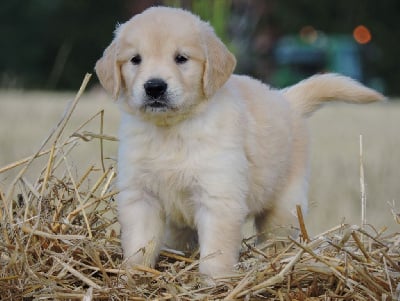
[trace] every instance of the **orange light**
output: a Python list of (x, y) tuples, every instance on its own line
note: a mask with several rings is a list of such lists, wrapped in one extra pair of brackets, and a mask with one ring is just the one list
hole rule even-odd
[(318, 33), (312, 26), (308, 25), (303, 27), (302, 27), (300, 31), (300, 36), (303, 41), (310, 44), (314, 43), (317, 39), (318, 37)]
[(363, 25), (359, 25), (354, 29), (353, 34), (354, 39), (360, 44), (366, 44), (371, 41), (372, 36), (368, 28)]

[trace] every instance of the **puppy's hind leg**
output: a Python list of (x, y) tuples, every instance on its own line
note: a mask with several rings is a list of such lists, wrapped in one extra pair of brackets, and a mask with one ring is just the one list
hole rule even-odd
[(286, 175), (281, 180), (282, 186), (272, 200), (268, 204), (267, 209), (259, 213), (255, 218), (256, 229), (260, 235), (259, 242), (267, 237), (268, 232), (280, 236), (297, 238), (299, 231), (296, 205), (300, 205), (304, 214), (306, 214), (308, 205), (308, 181), (309, 177), (308, 136), (306, 125), (303, 119), (298, 119), (294, 125), (294, 138), (292, 142), (292, 155), (289, 159), (290, 164)]
[(307, 210), (307, 179), (300, 179), (299, 181), (295, 181), (288, 187), (281, 194), (274, 202), (274, 206), (261, 212), (255, 216), (255, 224), (258, 236), (258, 242), (264, 241), (271, 235), (277, 237), (285, 237), (289, 236), (293, 238), (297, 238), (299, 234), (298, 220), (296, 212), (296, 205), (300, 205), (305, 214)]
[(255, 225), (257, 233), (257, 243), (261, 243), (266, 241), (270, 238), (276, 238), (280, 237), (285, 238), (289, 236), (294, 238), (298, 236), (297, 223), (295, 216), (290, 212), (280, 212), (279, 213), (280, 209), (276, 208), (265, 210), (255, 216)]

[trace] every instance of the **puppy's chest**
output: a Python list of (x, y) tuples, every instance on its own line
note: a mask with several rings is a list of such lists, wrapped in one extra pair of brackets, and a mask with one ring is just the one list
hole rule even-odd
[(193, 226), (194, 222), (194, 211), (196, 204), (195, 196), (198, 189), (197, 179), (199, 170), (195, 161), (196, 153), (191, 153), (188, 149), (178, 145), (171, 147), (165, 145), (156, 149), (150, 148), (139, 157), (134, 163), (136, 172), (136, 176), (135, 181), (149, 193), (158, 199), (165, 212), (167, 218), (171, 219), (179, 223), (184, 223)]

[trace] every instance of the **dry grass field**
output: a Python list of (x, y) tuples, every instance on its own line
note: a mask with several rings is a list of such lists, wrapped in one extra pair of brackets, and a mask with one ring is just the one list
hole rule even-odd
[(362, 134), (363, 148), (363, 160), (367, 200), (366, 217), (367, 222), (376, 227), (392, 226), (395, 230), (399, 231), (399, 225), (394, 225), (391, 213), (394, 205), (399, 213), (400, 205), (400, 150), (400, 136), (399, 132), (400, 122), (400, 104), (390, 103), (362, 106), (343, 104), (327, 106), (313, 116), (310, 121), (310, 130), (312, 139), (311, 150), (312, 174), (311, 178), (310, 205), (311, 209), (308, 221), (311, 228), (318, 231), (337, 222), (342, 218), (351, 223), (360, 223), (360, 164), (359, 135)]
[[(244, 299), (249, 300), (396, 300), (400, 297), (400, 237), (399, 230), (400, 184), (400, 136), (397, 129), (400, 125), (400, 105), (393, 103), (359, 106), (336, 104), (324, 108), (310, 119), (311, 148), (310, 209), (299, 240), (279, 237), (270, 239), (265, 245), (255, 247), (253, 239), (245, 240), (236, 274), (216, 279), (205, 279), (196, 272), (199, 261), (196, 254), (181, 254), (171, 250), (164, 250), (156, 269), (139, 266), (132, 270), (125, 270), (123, 266), (113, 197), (117, 193), (113, 184), (117, 143), (108, 139), (116, 135), (118, 127), (118, 110), (101, 91), (89, 91), (82, 96), (74, 110), (65, 108), (75, 94), (3, 91), (0, 95), (0, 294), (2, 300), (220, 300)], [(363, 162), (366, 197), (366, 225), (364, 229), (357, 226), (361, 224), (360, 185), (360, 161), (359, 134), (363, 134)], [(51, 139), (43, 149), (48, 151), (43, 157), (29, 160), (29, 156), (36, 154), (43, 142), (51, 133)], [(29, 167), (24, 174), (20, 173), (26, 165), (17, 161), (28, 157)], [(99, 136), (103, 138), (103, 154), (101, 154)], [(63, 112), (72, 112), (71, 119), (64, 124), (69, 115)], [(104, 110), (103, 127), (99, 113)]]
[[(310, 118), (311, 154), (310, 207), (307, 222), (310, 231), (315, 234), (341, 222), (361, 224), (360, 190), (359, 135), (363, 134), (363, 146), (365, 177), (367, 200), (367, 222), (379, 229), (385, 226), (396, 229), (391, 210), (394, 205), (400, 212), (400, 103), (390, 102), (382, 104), (360, 106), (339, 103), (325, 106)], [(74, 97), (74, 93), (25, 92), (5, 91), (0, 94), (0, 167), (33, 154), (55, 126), (65, 110), (68, 101)], [(104, 134), (117, 136), (119, 112), (115, 105), (100, 90), (85, 93), (75, 111), (68, 126), (74, 128), (102, 109), (104, 109)], [(84, 166), (99, 159), (97, 148), (92, 145), (83, 145), (71, 159), (76, 166)], [(105, 157), (116, 158), (117, 142), (105, 142)], [(89, 130), (99, 132), (100, 122), (98, 117), (91, 123)], [(4, 186), (13, 173), (0, 174), (0, 184)], [(35, 176), (38, 170), (32, 169), (28, 175)]]

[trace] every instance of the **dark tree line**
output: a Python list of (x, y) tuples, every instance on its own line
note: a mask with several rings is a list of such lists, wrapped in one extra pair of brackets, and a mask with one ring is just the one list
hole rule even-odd
[(371, 45), (365, 45), (366, 51), (363, 52), (363, 65), (365, 73), (382, 78), (386, 85), (386, 93), (400, 95), (400, 61), (398, 53), (400, 53), (400, 23), (398, 19), (400, 12), (400, 1), (396, 0), (377, 1), (373, 0), (298, 0), (294, 1), (284, 0), (167, 0), (163, 1), (107, 0), (1, 0), (0, 5), (0, 32), (2, 39), (0, 50), (0, 87), (5, 88), (50, 89), (77, 89), (84, 74), (92, 71), (96, 60), (101, 56), (103, 50), (110, 41), (117, 22), (123, 22), (149, 6), (158, 4), (175, 5), (191, 9), (212, 23), (218, 33), (237, 56), (239, 62), (236, 72), (249, 73), (267, 81), (274, 66), (272, 50), (279, 37), (289, 34), (297, 34), (303, 26), (310, 25), (328, 34), (350, 34), (356, 25), (363, 24), (370, 28), (372, 35)]

